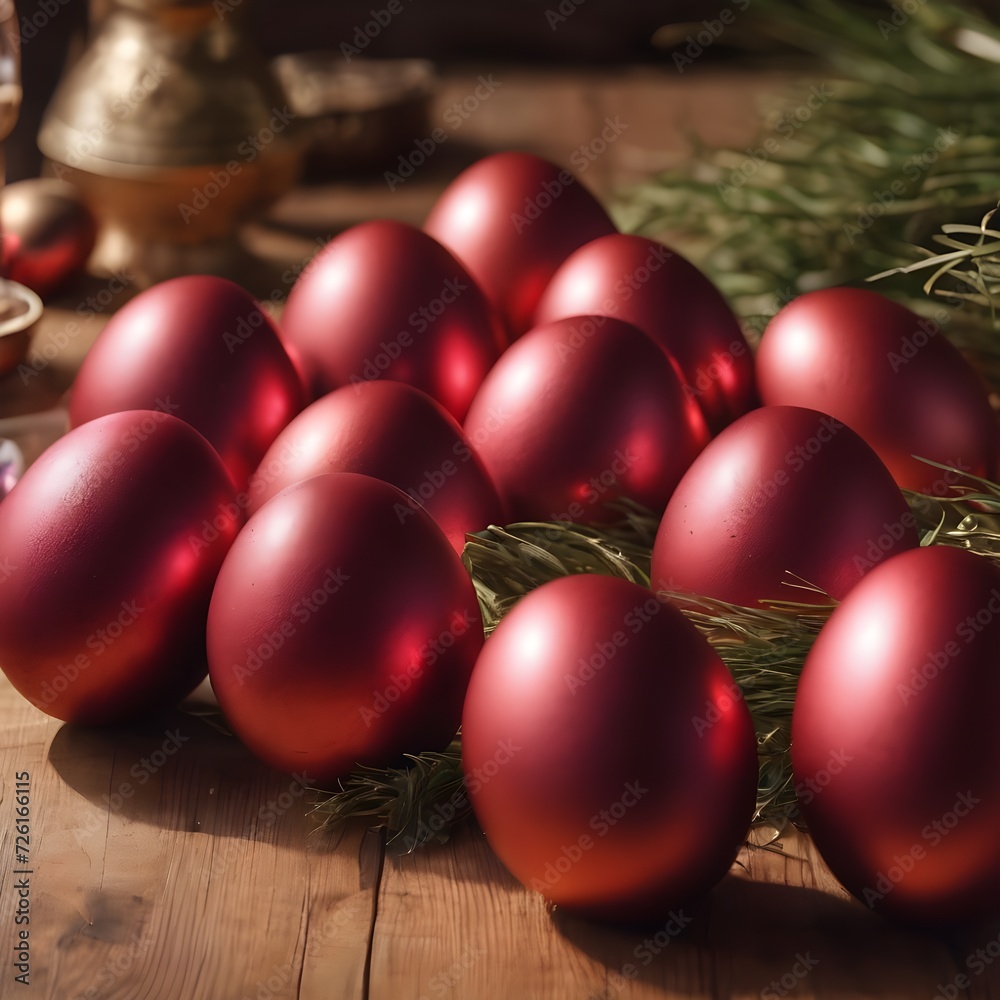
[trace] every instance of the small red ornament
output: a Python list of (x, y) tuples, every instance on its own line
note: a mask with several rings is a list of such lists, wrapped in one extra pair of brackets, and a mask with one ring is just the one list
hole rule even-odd
[(1000, 730), (995, 719), (1000, 695), (1000, 569), (980, 555), (936, 545), (900, 554), (875, 569), (851, 591), (823, 628), (807, 658), (798, 688), (792, 727), (792, 759), (801, 809), (819, 850), (837, 878), (860, 900), (877, 911), (920, 922), (970, 921), (1000, 916)]
[(211, 602), (208, 625), (210, 675), (217, 697), (233, 729), (255, 754), (273, 766), (328, 786), (360, 764), (387, 766), (405, 754), (444, 748), (457, 730), (469, 675), (484, 638), (476, 595), (464, 567), (442, 531), (424, 509), (401, 519), (398, 508), (410, 510), (405, 494), (383, 481), (356, 474), (319, 475), (281, 491), (250, 518), (223, 564)]
[[(272, 440), (304, 404), (304, 392), (297, 373), (279, 341), (273, 323), (249, 293), (231, 281), (213, 276), (188, 276), (165, 281), (140, 293), (110, 319), (85, 359), (72, 389), (70, 409), (71, 425), (78, 426), (101, 415), (136, 408), (156, 409), (175, 415), (200, 431), (218, 451), (236, 486), (242, 490)], [(187, 472), (179, 467), (173, 473), (183, 479)]]
[(800, 593), (788, 585), (798, 583), (790, 572), (839, 600), (869, 570), (887, 556), (917, 545), (915, 520), (892, 477), (869, 446), (844, 424), (822, 413), (798, 407), (774, 406), (751, 411), (728, 427), (707, 446), (680, 481), (664, 512), (653, 549), (652, 578), (658, 589), (693, 592), (751, 608), (763, 599), (794, 600)]
[(462, 172), (442, 193), (425, 222), (425, 230), (450, 249), (470, 271), (505, 324), (509, 339), (516, 339), (533, 325), (536, 305), (552, 275), (570, 253), (589, 241), (617, 230), (601, 205), (572, 172), (526, 152), (504, 152), (483, 158)]
[(0, 253), (4, 277), (25, 285), (44, 298), (83, 269), (95, 245), (98, 224), (78, 189), (69, 183), (51, 178), (33, 178), (5, 185), (0, 193)]
[(543, 323), (569, 316), (584, 314), (610, 315), (640, 327), (677, 361), (683, 374), (685, 392), (699, 402), (713, 434), (756, 405), (753, 359), (736, 317), (721, 293), (695, 266), (675, 251), (654, 240), (617, 233), (594, 240), (570, 255), (554, 275), (536, 310), (536, 323)]
[(0, 587), (0, 665), (16, 689), (41, 710), (62, 720), (84, 724), (118, 723), (173, 707), (205, 677), (205, 631), (210, 595), (221, 562), (238, 529), (238, 512), (227, 472), (210, 444), (187, 424), (162, 412), (130, 411), (97, 418), (56, 441), (30, 468), (0, 506), (0, 563), (10, 574)]
[(856, 430), (875, 450), (902, 487), (946, 496), (959, 478), (918, 460), (917, 455), (987, 479), (994, 474), (998, 455), (998, 425), (981, 380), (934, 321), (922, 317), (869, 289), (833, 288), (804, 294), (782, 309), (767, 326), (757, 356), (759, 386), (764, 403), (809, 406), (830, 414)]
[(637, 328), (619, 320), (597, 316), (562, 320), (535, 328), (508, 349), (484, 381), (465, 422), (465, 432), (479, 452), (515, 519), (591, 522), (607, 519), (606, 501), (626, 496), (657, 511), (662, 510), (676, 483), (707, 440), (707, 430), (697, 403), (685, 398), (675, 366), (659, 347)]
[(314, 398), (338, 387), (384, 378), (411, 384), (437, 399), (458, 421), (463, 419), (476, 389), (498, 356), (503, 341), (499, 323), (474, 280), (450, 252), (421, 230), (402, 222), (379, 220), (354, 226), (331, 241), (300, 276), (292, 290), (282, 320), (282, 336), (297, 361)]
[(401, 502), (398, 513), (404, 519), (423, 505), (444, 531), (459, 554), (463, 550), (466, 534), (506, 522), (503, 505), (479, 457), (458, 424), (442, 406), (421, 391), (398, 382), (376, 381), (336, 390), (310, 405), (285, 428), (265, 455), (250, 483), (251, 513), (286, 486), (323, 473), (354, 472), (384, 480), (408, 493), (408, 506)]
[(748, 830), (754, 810), (757, 784), (756, 742), (750, 715), (728, 670), (706, 641), (678, 610), (630, 581), (580, 574), (555, 580), (526, 595), (504, 618), (486, 644), (473, 671), (462, 719), (463, 765), (474, 811), (494, 851), (521, 882), (562, 906), (596, 917), (633, 921), (659, 918), (707, 891), (728, 871)]

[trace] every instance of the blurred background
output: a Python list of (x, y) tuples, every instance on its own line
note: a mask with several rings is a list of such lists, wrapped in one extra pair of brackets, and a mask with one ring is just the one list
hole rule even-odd
[[(785, 300), (811, 288), (857, 282), (918, 260), (949, 225), (975, 226), (996, 205), (1000, 185), (1000, 135), (994, 110), (1000, 83), (1000, 1), (975, 7), (945, 0), (687, 0), (526, 0), (473, 4), (456, 0), (20, 0), (10, 32), (20, 41), (22, 104), (5, 149), (7, 182), (0, 213), (6, 257), (18, 247), (42, 269), (7, 274), (30, 285), (38, 273), (46, 309), (30, 336), (29, 365), (0, 376), (0, 419), (55, 407), (109, 313), (149, 283), (177, 273), (211, 272), (233, 277), (276, 311), (312, 255), (336, 233), (365, 218), (392, 217), (420, 225), (440, 192), (465, 167), (490, 151), (533, 151), (569, 169), (607, 205), (622, 229), (666, 239), (706, 270), (727, 295), (752, 336)], [(948, 332), (990, 374), (1000, 363), (991, 317), (993, 284), (1000, 283), (1000, 258), (982, 257), (957, 283), (972, 302)], [(919, 276), (896, 275), (879, 287), (929, 315), (940, 305)], [(18, 183), (41, 175), (75, 185), (43, 192)]]
[[(584, 0), (578, 5), (565, 0), (572, 17), (560, 13), (560, 4), (525, 0), (472, 4), (459, 0), (406, 0), (405, 23), (382, 33), (364, 54), (374, 58), (431, 58), (446, 67), (480, 62), (546, 69), (578, 67), (582, 69), (672, 65), (668, 52), (652, 42), (659, 27), (713, 16), (722, 5), (692, 0), (680, 3), (661, 0)], [(38, 175), (42, 164), (35, 140), (44, 110), (66, 65), (82, 53), (88, 34), (111, 10), (110, 0), (22, 0), (16, 5), (23, 38), (22, 65), (25, 92), (21, 117), (8, 145), (8, 181)], [(245, 5), (249, 30), (262, 51), (271, 56), (316, 50), (328, 46), (335, 51), (343, 40), (351, 40), (355, 26), (365, 24), (377, 3), (318, 0), (243, 0), (243, 4), (222, 0), (218, 10), (227, 13)], [(553, 22), (545, 16), (548, 8), (561, 18)], [(732, 50), (714, 56), (732, 57)]]

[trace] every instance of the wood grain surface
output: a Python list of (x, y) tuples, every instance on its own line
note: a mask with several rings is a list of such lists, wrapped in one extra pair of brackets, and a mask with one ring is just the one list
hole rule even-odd
[[(700, 906), (643, 929), (602, 926), (556, 911), (511, 879), (474, 826), (463, 827), (449, 843), (400, 858), (387, 851), (381, 835), (358, 824), (337, 838), (317, 832), (306, 791), (295, 778), (269, 770), (202, 715), (205, 693), (163, 719), (126, 729), (84, 730), (47, 719), (0, 680), (0, 999), (85, 1000), (647, 1000), (657, 998), (859, 997), (940, 1000), (1000, 998), (1000, 924), (935, 935), (888, 924), (845, 895), (805, 837), (791, 831), (776, 851), (747, 846), (725, 880)], [(709, 141), (749, 141), (755, 129), (754, 101), (765, 86), (758, 78), (651, 71), (558, 72), (479, 66), (445, 76), (434, 115), (469, 93), (478, 74), (494, 71), (503, 84), (419, 176), (390, 194), (381, 176), (298, 189), (246, 237), (273, 269), (257, 294), (288, 291), (287, 273), (342, 227), (365, 217), (392, 216), (418, 222), (450, 176), (481, 153), (504, 147), (531, 148), (563, 162), (598, 133), (604, 118), (618, 116), (630, 126), (584, 178), (603, 196), (683, 155), (691, 129)], [(35, 340), (38, 377), (0, 379), (0, 433), (28, 434), (16, 415), (43, 411), (57, 404), (103, 321), (136, 290), (126, 286), (91, 317), (86, 299), (109, 288), (108, 279), (91, 275), (50, 304)], [(30, 841), (26, 864), (16, 859), (16, 774), (30, 773)], [(29, 929), (30, 984), (16, 983), (15, 944), (19, 930)], [(28, 878), (30, 925), (18, 925), (19, 881)], [(57, 419), (32, 439), (36, 446), (58, 431)]]
[[(613, 928), (554, 910), (507, 874), (473, 824), (462, 826), (449, 843), (400, 857), (386, 850), (381, 833), (356, 825), (337, 836), (319, 831), (303, 785), (254, 761), (238, 741), (199, 716), (182, 710), (135, 728), (88, 730), (47, 719), (0, 679), (0, 948), (0, 997), (43, 997), (47, 1000), (331, 1000), (647, 1000), (671, 997), (782, 997), (1000, 998), (1000, 924), (940, 934), (897, 927), (870, 913), (838, 886), (806, 837), (794, 832), (782, 839), (780, 852), (747, 846), (722, 884), (697, 908), (668, 913), (661, 925)], [(15, 983), (17, 882), (29, 882), (29, 985)], [(15, 862), (15, 774), (30, 773), (30, 840), (27, 864)]]

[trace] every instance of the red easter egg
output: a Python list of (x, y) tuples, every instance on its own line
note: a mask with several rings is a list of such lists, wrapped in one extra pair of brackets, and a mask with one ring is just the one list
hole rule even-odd
[(592, 241), (570, 255), (554, 275), (536, 310), (536, 322), (542, 323), (578, 314), (610, 315), (641, 328), (677, 361), (683, 374), (685, 392), (698, 401), (714, 433), (756, 405), (753, 358), (738, 321), (725, 299), (705, 275), (677, 252), (652, 239), (616, 233)]
[(477, 284), (462, 265), (444, 247), (418, 228), (398, 221), (378, 220), (356, 225), (332, 240), (301, 274), (291, 292), (282, 319), (282, 335), (302, 369), (314, 398), (335, 388), (383, 378), (411, 384), (435, 398), (459, 420), (463, 419), (474, 393), (499, 354), (502, 340), (499, 324)]
[(800, 407), (770, 406), (745, 414), (711, 441), (682, 478), (669, 501), (659, 527), (653, 551), (652, 576), (656, 588), (696, 593), (744, 606), (755, 606), (760, 600), (816, 600), (788, 585), (799, 583), (790, 572), (839, 600), (869, 570), (887, 556), (917, 545), (916, 522), (893, 478), (869, 446), (852, 430), (830, 416)]
[(1000, 917), (1000, 730), (995, 721), (1000, 693), (1000, 569), (984, 557), (934, 544), (887, 559), (855, 586), (825, 624), (808, 655), (798, 686), (793, 718), (791, 751), (800, 806), (814, 841), (837, 878), (869, 908), (908, 920), (937, 923)]
[(602, 576), (578, 575), (557, 579), (527, 594), (501, 621), (476, 661), (462, 717), (462, 757), (472, 806), (493, 850), (521, 882), (562, 906), (593, 916), (631, 921), (656, 919), (708, 891), (728, 870), (747, 834), (755, 806), (758, 767), (754, 729), (748, 709), (723, 662), (681, 612), (632, 582)]
[(516, 519), (592, 522), (607, 518), (606, 502), (626, 496), (659, 512), (679, 479), (708, 438), (698, 404), (684, 396), (679, 376), (667, 355), (648, 337), (632, 325), (605, 317), (576, 317), (536, 327), (509, 347), (485, 380), (470, 409), (464, 428)]
[(323, 474), (288, 487), (261, 507), (249, 520), (222, 565), (209, 610), (208, 645), (211, 682), (231, 727), (255, 754), (271, 765), (328, 787), (359, 764), (378, 766), (397, 762), (404, 754), (444, 748), (458, 728), (468, 678), (484, 637), (475, 591), (458, 555), (430, 515), (422, 509), (402, 519), (397, 508), (408, 505), (405, 493), (368, 475)]
[(251, 513), (285, 487), (321, 473), (357, 472), (387, 481), (407, 493), (408, 500), (397, 511), (403, 519), (422, 506), (434, 518), (460, 554), (467, 534), (506, 521), (502, 502), (479, 457), (458, 424), (442, 406), (421, 391), (398, 382), (374, 381), (336, 390), (307, 407), (277, 437), (251, 480), (250, 507)]
[(983, 382), (935, 323), (868, 289), (833, 288), (804, 294), (783, 308), (770, 322), (761, 341), (757, 359), (759, 386), (764, 403), (814, 407), (846, 423), (873, 447), (901, 487), (946, 496), (960, 478), (918, 460), (917, 455), (987, 479), (994, 474), (998, 456), (998, 427)]
[(537, 156), (518, 152), (504, 152), (485, 157), (462, 172), (442, 193), (425, 221), (425, 230), (447, 247), (467, 266), (504, 323), (511, 341), (533, 326), (536, 305), (553, 273), (571, 252), (591, 240), (617, 230), (605, 210), (573, 173)]
[[(91, 348), (73, 385), (70, 407), (71, 424), (76, 427), (99, 416), (127, 409), (154, 409), (173, 414), (198, 429), (217, 450), (237, 487), (243, 488), (273, 439), (304, 404), (303, 388), (268, 316), (248, 292), (229, 280), (211, 276), (188, 276), (168, 280), (143, 291), (112, 316)], [(175, 474), (183, 478), (186, 470), (176, 468)]]
[(188, 424), (161, 412), (128, 411), (100, 417), (74, 430), (53, 444), (28, 470), (0, 506), (0, 563), (8, 577), (0, 584), (0, 666), (13, 685), (39, 709), (59, 719), (82, 724), (118, 723), (175, 706), (206, 674), (205, 631), (210, 596), (222, 560), (239, 527), (229, 474), (208, 442)]

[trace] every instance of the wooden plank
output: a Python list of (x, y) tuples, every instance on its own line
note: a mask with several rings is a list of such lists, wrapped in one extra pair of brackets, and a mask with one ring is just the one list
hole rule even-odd
[[(807, 838), (792, 831), (783, 842), (785, 855), (755, 848), (745, 849), (732, 872), (704, 903), (650, 928), (615, 928), (548, 909), (541, 898), (522, 889), (501, 866), (477, 831), (461, 831), (450, 844), (386, 862), (379, 898), (372, 957), (371, 1000), (486, 997), (515, 1000), (646, 1000), (678, 996), (932, 997), (939, 986), (952, 982), (959, 970), (946, 938), (894, 925), (874, 915), (839, 887)], [(978, 981), (982, 997), (999, 995), (986, 973)]]
[(5, 789), (0, 840), (0, 896), (7, 912), (0, 920), (0, 945), (4, 950), (0, 996), (8, 996), (15, 929), (13, 922), (13, 775), (30, 769), (33, 818), (30, 939), (32, 995), (56, 998), (155, 998), (159, 1000), (213, 1000), (233, 998), (357, 997), (362, 994), (379, 852), (361, 826), (349, 830), (334, 851), (327, 839), (309, 837), (315, 825), (302, 783), (256, 763), (236, 739), (183, 712), (127, 730), (96, 730), (60, 725), (24, 703), (3, 680), (0, 684), (0, 728), (4, 745), (0, 759)]

